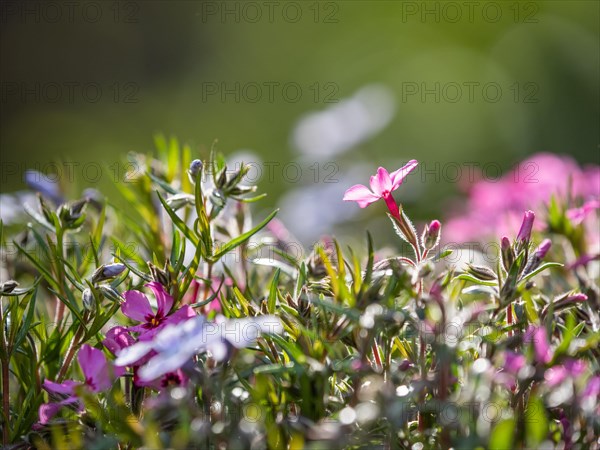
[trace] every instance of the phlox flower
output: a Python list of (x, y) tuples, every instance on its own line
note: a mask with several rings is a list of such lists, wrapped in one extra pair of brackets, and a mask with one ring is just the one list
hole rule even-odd
[(391, 173), (389, 173), (384, 167), (379, 167), (376, 174), (370, 177), (370, 189), (364, 185), (358, 184), (351, 187), (344, 193), (343, 201), (356, 201), (362, 209), (379, 199), (384, 199), (388, 208), (393, 216), (398, 217), (399, 213), (399, 208), (391, 193), (396, 190), (402, 183), (405, 178), (411, 171), (415, 169), (418, 163), (416, 160), (411, 160), (403, 167)]
[[(187, 383), (188, 377), (180, 370), (164, 374), (162, 377), (151, 381), (145, 381), (140, 379), (138, 372), (141, 365), (147, 362), (150, 358), (157, 353), (151, 352), (131, 366), (133, 373), (133, 380), (135, 385), (141, 387), (149, 387), (160, 391), (171, 386), (182, 386)], [(117, 326), (112, 328), (107, 332), (106, 337), (103, 341), (103, 345), (110, 350), (113, 354), (118, 356), (122, 350), (136, 343), (136, 341), (125, 327)], [(118, 370), (124, 370), (122, 367)]]
[(122, 350), (114, 364), (118, 366), (129, 366), (154, 352), (148, 363), (141, 367), (138, 373), (142, 382), (155, 380), (167, 374), (181, 369), (194, 355), (207, 351), (217, 360), (226, 359), (229, 347), (242, 348), (249, 346), (263, 333), (281, 333), (283, 328), (278, 318), (274, 316), (263, 316), (239, 319), (224, 319), (220, 323), (209, 322), (202, 316), (196, 316), (176, 325), (170, 324), (156, 333), (151, 340), (140, 341)]
[(121, 306), (122, 313), (126, 316), (133, 320), (142, 323), (128, 328), (129, 331), (140, 333), (140, 338), (145, 339), (150, 338), (160, 329), (170, 323), (178, 323), (186, 319), (196, 315), (193, 309), (186, 305), (169, 315), (174, 302), (173, 297), (169, 295), (161, 284), (157, 282), (151, 282), (145, 285), (150, 288), (154, 293), (157, 304), (157, 308), (156, 313), (152, 308), (148, 299), (143, 293), (133, 290), (127, 291), (122, 294), (125, 299)]
[(574, 225), (578, 225), (582, 223), (586, 216), (595, 210), (600, 208), (600, 201), (596, 200), (589, 200), (584, 203), (581, 207), (569, 209), (566, 214), (571, 221)]
[(78, 354), (78, 361), (86, 381), (81, 382), (70, 380), (66, 380), (60, 384), (49, 380), (45, 380), (42, 387), (54, 397), (64, 397), (61, 401), (42, 404), (39, 409), (39, 420), (41, 424), (46, 424), (63, 406), (72, 405), (76, 407), (78, 411), (83, 411), (83, 406), (77, 394), (77, 389), (83, 387), (93, 393), (97, 393), (107, 390), (113, 384), (113, 377), (117, 377), (123, 374), (124, 370), (119, 367), (112, 369), (102, 351), (87, 345), (83, 345)]

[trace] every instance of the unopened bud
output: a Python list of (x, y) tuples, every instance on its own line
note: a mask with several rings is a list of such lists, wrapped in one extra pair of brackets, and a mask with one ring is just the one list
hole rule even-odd
[(116, 302), (120, 302), (122, 299), (121, 295), (111, 286), (106, 284), (105, 284), (98, 286), (98, 290), (101, 292), (104, 297), (108, 299)]
[(168, 290), (170, 289), (170, 278), (168, 268), (168, 263), (165, 264), (164, 270), (160, 269), (150, 262), (148, 260), (147, 264), (150, 270), (153, 280), (160, 284)]
[(83, 291), (82, 296), (82, 300), (84, 308), (92, 312), (95, 308), (95, 299), (91, 289), (87, 288)]
[(19, 283), (14, 280), (8, 280), (0, 285), (0, 293), (3, 294), (8, 294), (14, 291), (14, 289), (18, 287)]
[(535, 256), (541, 260), (542, 259), (543, 259), (549, 250), (552, 244), (553, 243), (549, 240), (551, 239), (544, 239), (540, 245), (538, 247), (535, 252)]
[(504, 236), (501, 241), (501, 253), (503, 266), (506, 271), (509, 271), (514, 261), (515, 257), (514, 251), (512, 248), (510, 241), (508, 237)]
[(524, 213), (523, 221), (521, 227), (517, 236), (517, 241), (521, 243), (527, 242), (530, 240), (533, 224), (535, 217), (534, 211), (529, 210)]
[(470, 264), (468, 264), (467, 272), (482, 280), (489, 281), (495, 281), (497, 278), (495, 273), (490, 269), (488, 267)]
[(429, 225), (426, 225), (422, 236), (422, 244), (424, 248), (428, 250), (433, 248), (438, 245), (440, 238), (441, 227), (441, 223), (437, 220), (433, 220)]
[(43, 214), (46, 219), (50, 224), (54, 225), (53, 212), (44, 199), (42, 195), (38, 193), (38, 199), (40, 206), (40, 208)]
[(67, 228), (71, 228), (71, 229), (79, 227), (83, 223), (83, 218), (82, 214), (84, 208), (88, 202), (87, 198), (68, 204), (63, 204), (59, 209), (59, 216), (63, 225)]
[(194, 196), (184, 193), (180, 193), (182, 194), (177, 194), (172, 196), (166, 200), (166, 203), (175, 211), (187, 205), (193, 205), (195, 200)]
[(189, 171), (188, 172), (192, 181), (195, 181), (198, 175), (201, 171), (203, 167), (203, 163), (200, 159), (196, 159), (191, 162), (191, 163), (189, 167)]
[(107, 279), (116, 277), (124, 271), (126, 267), (123, 263), (114, 263), (113, 264), (103, 265), (96, 269), (92, 276), (92, 282), (95, 283), (106, 280)]

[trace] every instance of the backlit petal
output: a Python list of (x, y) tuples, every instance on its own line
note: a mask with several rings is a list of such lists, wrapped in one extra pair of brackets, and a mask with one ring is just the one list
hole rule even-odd
[(382, 167), (379, 167), (376, 175), (370, 178), (370, 185), (373, 192), (378, 195), (381, 196), (383, 192), (388, 192), (392, 190), (392, 183), (390, 175), (386, 169)]
[(124, 315), (139, 322), (146, 322), (145, 316), (149, 315), (155, 315), (146, 296), (142, 292), (132, 290), (122, 293), (125, 300), (121, 305), (121, 309)]
[(379, 197), (372, 192), (364, 185), (357, 184), (349, 188), (345, 193), (343, 199), (345, 201), (356, 201), (362, 209), (363, 208), (379, 199)]
[(162, 312), (163, 316), (168, 314), (173, 304), (173, 298), (167, 293), (165, 289), (160, 283), (156, 282), (151, 282), (146, 284), (146, 287), (149, 287), (153, 291), (157, 301), (158, 312)]
[(419, 161), (415, 160), (410, 160), (406, 165), (399, 169), (391, 173), (390, 176), (392, 183), (392, 190), (396, 189), (403, 181), (406, 176), (417, 167)]

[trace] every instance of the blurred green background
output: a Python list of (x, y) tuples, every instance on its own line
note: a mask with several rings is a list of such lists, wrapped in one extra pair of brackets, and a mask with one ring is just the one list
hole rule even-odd
[[(0, 73), (2, 82), (0, 132), (2, 193), (23, 189), (22, 171), (30, 167), (53, 171), (47, 163), (58, 158), (68, 162), (116, 164), (129, 151), (149, 151), (153, 148), (152, 137), (158, 131), (191, 144), (200, 157), (218, 138), (217, 148), (228, 155), (242, 152), (257, 163), (259, 189), (271, 194), (261, 207), (284, 206), (283, 216), (302, 240), (309, 241), (344, 220), (340, 233), (350, 233), (356, 224), (380, 214), (384, 208), (360, 211), (356, 205), (340, 202), (344, 189), (355, 183), (364, 183), (379, 164), (392, 169), (414, 157), (421, 162), (421, 168), (398, 193), (417, 219), (443, 215), (449, 201), (470, 178), (468, 166), (488, 164), (491, 177), (532, 153), (546, 151), (570, 154), (582, 163), (599, 163), (600, 1), (496, 2), (311, 1), (293, 2), (109, 1), (92, 2), (2, 2)], [(88, 185), (98, 187), (94, 173), (87, 173)], [(105, 172), (101, 184), (114, 174)]]

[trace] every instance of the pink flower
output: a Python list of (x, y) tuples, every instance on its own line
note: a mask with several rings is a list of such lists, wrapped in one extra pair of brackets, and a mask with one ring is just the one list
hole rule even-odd
[(189, 379), (181, 369), (166, 373), (155, 380), (149, 381), (144, 381), (139, 377), (138, 372), (139, 367), (134, 367), (134, 385), (141, 387), (148, 387), (159, 391), (163, 391), (170, 387), (181, 387), (186, 386)]
[(45, 380), (42, 387), (53, 396), (67, 397), (56, 403), (45, 403), (40, 406), (39, 411), (39, 419), (41, 424), (46, 424), (64, 405), (74, 404), (80, 412), (84, 408), (77, 395), (76, 388), (83, 387), (91, 392), (96, 393), (107, 390), (112, 384), (113, 380), (113, 375), (117, 377), (123, 374), (124, 369), (119, 367), (111, 368), (102, 351), (87, 345), (83, 345), (78, 354), (78, 362), (85, 378), (85, 382), (79, 382), (72, 380), (66, 380), (62, 383), (53, 382), (49, 380)]
[(587, 368), (586, 362), (581, 360), (569, 358), (562, 364), (549, 368), (545, 373), (544, 377), (546, 382), (549, 387), (553, 387), (559, 384), (568, 377), (577, 378), (585, 372)]
[(140, 333), (140, 337), (150, 338), (160, 329), (169, 323), (177, 323), (196, 315), (193, 309), (189, 306), (185, 305), (170, 315), (169, 314), (174, 302), (172, 297), (168, 294), (160, 283), (156, 282), (151, 282), (145, 285), (154, 291), (157, 303), (157, 311), (154, 312), (147, 297), (143, 293), (134, 290), (124, 292), (123, 295), (125, 299), (121, 306), (123, 314), (133, 320), (141, 323), (140, 325), (129, 327), (128, 330)]
[(517, 241), (526, 242), (530, 240), (533, 225), (535, 217), (534, 211), (529, 210), (524, 213), (523, 221), (517, 237)]
[(505, 356), (505, 362), (504, 366), (505, 370), (514, 375), (517, 375), (521, 368), (526, 365), (526, 359), (524, 355), (512, 352), (513, 351), (506, 351)]
[(533, 344), (536, 360), (541, 363), (546, 364), (552, 360), (553, 354), (550, 347), (546, 330), (544, 326), (537, 327), (531, 324), (526, 333), (525, 338), (525, 342), (532, 342)]
[(569, 209), (566, 214), (571, 221), (574, 225), (578, 225), (582, 223), (585, 218), (588, 214), (596, 209), (600, 208), (600, 201), (596, 200), (591, 200), (584, 203), (581, 207), (577, 208)]
[[(582, 170), (572, 158), (545, 153), (540, 153), (522, 162), (511, 171), (499, 179), (487, 179), (483, 177), (470, 186), (468, 202), (457, 203), (458, 214), (444, 222), (446, 242), (469, 242), (476, 240), (483, 242), (488, 238), (505, 234), (511, 234), (520, 222), (524, 210), (531, 209), (535, 211), (539, 219), (534, 225), (534, 229), (541, 229), (545, 216), (545, 206), (554, 195), (560, 201), (566, 200), (568, 195), (589, 200), (600, 199), (600, 166), (591, 166)], [(593, 237), (597, 232), (589, 233)], [(581, 217), (577, 213), (576, 220)]]
[(418, 163), (416, 160), (411, 160), (406, 165), (390, 174), (385, 168), (379, 167), (376, 175), (370, 177), (370, 189), (363, 185), (358, 184), (351, 187), (344, 193), (343, 201), (356, 201), (362, 209), (381, 198), (385, 201), (392, 215), (398, 217), (399, 213), (399, 209), (391, 193), (401, 185), (404, 179), (411, 171), (415, 169)]

